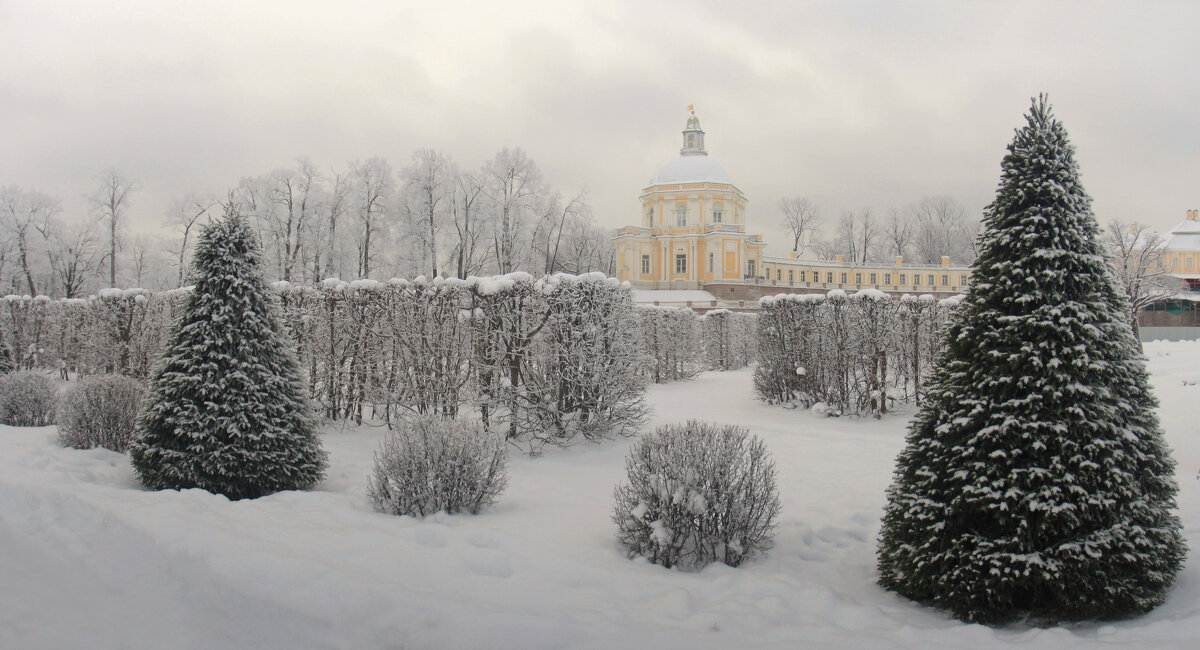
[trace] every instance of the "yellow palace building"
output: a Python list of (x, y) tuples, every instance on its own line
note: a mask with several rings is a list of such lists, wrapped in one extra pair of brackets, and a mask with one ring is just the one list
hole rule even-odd
[(939, 265), (911, 265), (898, 258), (891, 264), (843, 262), (841, 257), (828, 261), (767, 256), (761, 235), (747, 233), (747, 198), (723, 167), (707, 155), (704, 132), (694, 112), (687, 120), (679, 157), (662, 164), (641, 194), (641, 225), (619, 228), (614, 236), (618, 279), (631, 282), (643, 302), (688, 302), (697, 307), (716, 307), (735, 300), (736, 306), (753, 307), (761, 296), (787, 292), (824, 292), (833, 289), (852, 291), (872, 287), (886, 292), (950, 294), (964, 292), (969, 280), (969, 267), (953, 266), (945, 256)]

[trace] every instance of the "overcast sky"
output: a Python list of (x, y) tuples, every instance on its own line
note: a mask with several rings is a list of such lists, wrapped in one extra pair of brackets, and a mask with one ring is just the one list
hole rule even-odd
[(1164, 2), (695, 2), (319, 2), (223, 2), (0, 0), (0, 185), (17, 185), (59, 196), (70, 216), (86, 214), (86, 195), (104, 166), (114, 166), (141, 183), (131, 209), (138, 224), (154, 223), (173, 199), (189, 191), (224, 192), (244, 176), (262, 174), (307, 155), (327, 169), (379, 154), (402, 168), (416, 148), (437, 148), (473, 169), (504, 146), (521, 146), (564, 194), (588, 186), (598, 221), (611, 227), (639, 221), (637, 196), (658, 165), (677, 155), (688, 103), (696, 106), (711, 154), (749, 197), (750, 230), (766, 233), (772, 249), (782, 250), (777, 204), (783, 195), (807, 196), (832, 220), (843, 211), (869, 207), (882, 213), (929, 195), (950, 194), (976, 213), (992, 198), (1004, 149), (1034, 94), (1046, 92), (1076, 145), (1084, 182), (1101, 222), (1117, 217), (1168, 229), (1200, 204), (1200, 69), (1200, 3)]

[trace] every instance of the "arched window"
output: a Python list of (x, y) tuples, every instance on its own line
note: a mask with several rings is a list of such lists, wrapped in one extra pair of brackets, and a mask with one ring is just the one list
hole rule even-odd
[(684, 202), (676, 205), (675, 211), (676, 213), (676, 224), (679, 228), (687, 225), (687, 206)]

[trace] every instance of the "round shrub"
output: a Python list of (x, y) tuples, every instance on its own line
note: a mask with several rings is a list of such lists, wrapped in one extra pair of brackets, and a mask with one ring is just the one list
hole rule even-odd
[(663, 566), (697, 570), (717, 560), (735, 568), (754, 554), (770, 548), (780, 506), (775, 479), (775, 467), (762, 441), (744, 428), (691, 420), (683, 425), (664, 425), (635, 444), (626, 460), (628, 483), (617, 486), (613, 519), (630, 557), (640, 556)]
[(422, 516), (442, 511), (452, 514), (462, 512), (478, 514), (482, 508), (495, 502), (507, 485), (507, 450), (501, 437), (486, 431), (480, 423), (421, 416), (401, 423), (394, 434), (384, 442), (375, 456), (374, 474), (369, 484), (369, 494), (380, 511), (392, 514)]
[(0, 423), (13, 426), (46, 426), (52, 424), (56, 400), (57, 388), (56, 382), (45, 375), (35, 371), (21, 371), (0, 376)]
[(83, 379), (67, 389), (59, 402), (56, 419), (59, 429), (59, 442), (65, 446), (88, 449), (99, 446), (122, 453), (126, 451), (134, 431), (137, 416), (145, 390), (141, 383), (131, 378), (119, 375), (101, 375)]

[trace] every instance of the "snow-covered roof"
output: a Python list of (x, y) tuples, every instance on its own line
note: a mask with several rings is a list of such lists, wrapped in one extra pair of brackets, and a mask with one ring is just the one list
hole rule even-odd
[(1171, 234), (1200, 234), (1200, 220), (1186, 219), (1182, 221), (1171, 230)]
[(1165, 245), (1165, 249), (1171, 251), (1200, 251), (1200, 232), (1192, 233), (1180, 233), (1176, 232), (1170, 236)]
[(649, 304), (656, 302), (665, 303), (683, 303), (689, 301), (698, 302), (714, 301), (718, 299), (707, 291), (699, 290), (640, 290), (634, 289), (632, 293), (634, 302)]
[(662, 165), (651, 180), (649, 185), (669, 184), (691, 182), (711, 182), (727, 184), (733, 184), (732, 180), (723, 167), (704, 154), (690, 154), (681, 156)]

